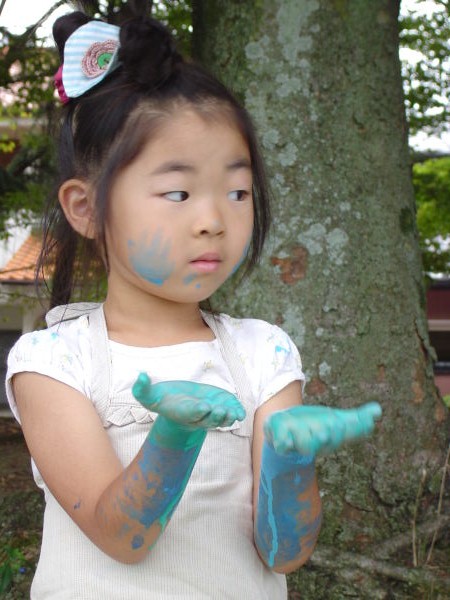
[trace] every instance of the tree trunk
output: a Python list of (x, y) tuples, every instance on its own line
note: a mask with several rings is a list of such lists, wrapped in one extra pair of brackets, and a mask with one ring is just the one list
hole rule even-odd
[[(437, 495), (443, 474), (449, 424), (448, 413), (435, 388), (425, 312), (425, 295), (417, 233), (398, 51), (398, 0), (351, 1), (347, 0), (198, 0), (193, 2), (194, 54), (242, 97), (257, 125), (274, 193), (274, 228), (261, 266), (251, 279), (219, 295), (214, 304), (234, 314), (258, 317), (280, 324), (300, 347), (307, 378), (305, 402), (348, 407), (376, 399), (385, 412), (374, 436), (367, 441), (341, 450), (337, 455), (319, 461), (320, 482), (323, 493), (325, 521), (315, 559), (298, 574), (303, 598), (384, 597), (386, 587), (368, 580), (370, 572), (350, 576), (358, 566), (358, 560), (346, 570), (333, 568), (327, 553), (331, 547), (377, 559), (376, 547), (392, 537), (420, 531), (419, 524), (437, 516)], [(413, 545), (408, 543), (401, 553), (396, 547), (398, 568), (413, 565)], [(415, 540), (416, 565), (422, 561), (417, 552), (430, 537)], [(360, 596), (362, 579), (374, 591)]]

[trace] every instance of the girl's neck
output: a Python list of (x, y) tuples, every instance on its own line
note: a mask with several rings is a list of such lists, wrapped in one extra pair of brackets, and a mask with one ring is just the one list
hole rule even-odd
[(135, 298), (131, 304), (122, 298), (108, 292), (104, 305), (104, 309), (109, 338), (114, 341), (131, 346), (154, 347), (176, 344), (191, 341), (209, 341), (214, 339), (214, 334), (203, 321), (198, 304), (181, 304), (146, 295), (140, 301)]

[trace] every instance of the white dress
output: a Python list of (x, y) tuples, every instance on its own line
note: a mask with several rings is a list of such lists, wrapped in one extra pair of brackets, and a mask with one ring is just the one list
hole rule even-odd
[[(124, 466), (130, 463), (139, 450), (156, 416), (142, 407), (132, 396), (130, 390), (139, 373), (146, 370), (154, 383), (171, 380), (189, 380), (218, 386), (239, 395), (247, 410), (247, 419), (228, 428), (209, 431), (183, 496), (166, 530), (143, 562), (133, 565), (119, 563), (102, 552), (87, 538), (59, 505), (48, 489), (34, 465), (33, 471), (37, 485), (44, 490), (46, 503), (41, 553), (31, 592), (31, 600), (156, 600), (179, 599), (286, 600), (286, 578), (267, 569), (259, 558), (253, 542), (251, 443), (254, 411), (292, 381), (304, 379), (298, 351), (286, 333), (276, 326), (254, 319), (239, 320), (223, 314), (217, 316), (220, 331), (225, 333), (236, 355), (234, 361), (244, 368), (250, 388), (245, 399), (238, 393), (235, 374), (224, 356), (223, 345), (218, 338), (209, 342), (192, 342), (155, 348), (131, 347), (107, 340), (108, 358), (102, 357), (88, 317), (84, 316), (21, 337), (11, 351), (8, 359), (7, 394), (13, 413), (18, 417), (10, 382), (12, 375), (24, 371), (39, 372), (73, 387), (92, 399), (118, 455)], [(98, 381), (93, 375), (99, 360), (111, 360), (109, 393), (97, 393)]]

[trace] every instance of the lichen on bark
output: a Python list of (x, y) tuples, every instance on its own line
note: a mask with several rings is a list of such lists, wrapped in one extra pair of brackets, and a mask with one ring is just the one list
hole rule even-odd
[(307, 378), (306, 402), (346, 407), (377, 399), (382, 405), (385, 414), (373, 438), (320, 463), (321, 483), (324, 492), (325, 524), (320, 543), (363, 550), (374, 542), (410, 528), (411, 514), (423, 468), (430, 482), (442, 471), (448, 428), (448, 413), (438, 396), (433, 380), (432, 353), (428, 339), (421, 262), (417, 236), (398, 54), (398, 1), (376, 0), (365, 3), (320, 0), (240, 2), (201, 2), (216, 15), (211, 26), (204, 22), (205, 48), (209, 48), (213, 40), (220, 39), (220, 47), (205, 55), (211, 67), (243, 98), (258, 127), (275, 197), (273, 230), (260, 269), (231, 294), (227, 291), (216, 298), (221, 308), (239, 315), (260, 317), (280, 324), (300, 347)]

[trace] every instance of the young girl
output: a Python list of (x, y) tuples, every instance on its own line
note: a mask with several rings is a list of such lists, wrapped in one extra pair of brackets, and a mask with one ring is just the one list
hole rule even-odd
[[(285, 574), (299, 567), (311, 556), (319, 531), (322, 513), (314, 469), (315, 454), (336, 449), (342, 442), (369, 434), (380, 411), (378, 404), (347, 411), (300, 405), (303, 376), (298, 352), (288, 336), (277, 327), (257, 319), (237, 319), (199, 309), (199, 303), (210, 297), (243, 262), (250, 268), (258, 261), (269, 224), (269, 203), (262, 164), (250, 118), (226, 88), (199, 67), (181, 59), (166, 28), (147, 18), (135, 18), (118, 27), (89, 19), (79, 12), (60, 18), (53, 27), (62, 63), (55, 80), (66, 111), (60, 139), (61, 178), (58, 202), (47, 218), (42, 264), (50, 256), (54, 262), (52, 302), (48, 329), (24, 335), (10, 353), (6, 386), (12, 410), (21, 423), (33, 460), (34, 475), (46, 498), (41, 555), (30, 594), (34, 599), (219, 599), (276, 600), (286, 598)], [(95, 250), (106, 268), (108, 286), (104, 304), (69, 304), (78, 271), (90, 278), (95, 272), (82, 261)]]

